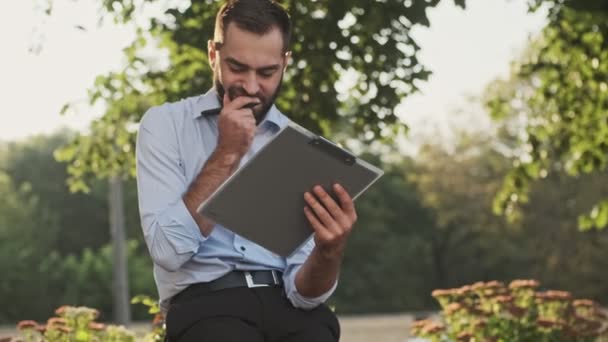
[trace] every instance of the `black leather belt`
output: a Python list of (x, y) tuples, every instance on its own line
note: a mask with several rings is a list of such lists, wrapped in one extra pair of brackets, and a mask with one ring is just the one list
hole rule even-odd
[(243, 287), (256, 288), (254, 287), (283, 286), (282, 272), (272, 270), (246, 271), (242, 271), (234, 270), (219, 278), (210, 282), (192, 284), (171, 299), (172, 304), (189, 300), (203, 294), (230, 288)]

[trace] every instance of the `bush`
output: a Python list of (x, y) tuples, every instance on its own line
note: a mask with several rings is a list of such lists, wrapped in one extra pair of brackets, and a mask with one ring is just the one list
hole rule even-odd
[(95, 321), (99, 316), (99, 310), (86, 307), (62, 306), (55, 311), (56, 317), (51, 317), (43, 324), (30, 320), (20, 321), (17, 326), (21, 336), (10, 341), (37, 342), (41, 341), (50, 342), (75, 342), (79, 341), (94, 342), (135, 342), (136, 340), (148, 342), (157, 342), (164, 341), (165, 333), (164, 319), (160, 313), (159, 303), (146, 295), (138, 295), (132, 299), (132, 303), (139, 303), (148, 307), (148, 313), (153, 315), (152, 330), (140, 336), (123, 326), (113, 325), (107, 325)]
[(481, 282), (455, 289), (435, 290), (432, 295), (441, 305), (441, 314), (444, 323), (427, 320), (414, 322), (411, 333), (415, 336), (425, 338), (431, 341), (464, 341), (469, 342), (494, 341), (543, 342), (543, 341), (564, 342), (608, 341), (608, 317), (596, 302), (589, 300), (573, 300), (570, 293), (562, 291), (537, 292), (539, 284), (536, 280), (515, 280), (507, 286), (500, 282), (494, 281), (485, 283)]
[[(112, 249), (109, 244), (97, 249), (85, 248), (77, 255), (63, 256), (56, 252), (48, 252), (44, 255), (26, 246), (13, 245), (9, 243), (0, 250), (0, 267), (3, 271), (3, 280), (0, 284), (0, 323), (11, 324), (25, 317), (35, 320), (45, 320), (58, 306), (65, 305), (93, 307), (100, 311), (101, 320), (109, 320), (112, 316), (112, 284), (113, 272)], [(128, 261), (129, 293), (157, 296), (152, 270), (152, 263), (148, 254), (139, 241), (129, 240), (127, 245)], [(136, 320), (147, 319), (148, 315), (142, 306), (134, 307), (132, 317)]]
[(131, 301), (132, 304), (136, 304), (138, 303), (142, 304), (148, 308), (147, 312), (154, 317), (152, 324), (152, 331), (148, 333), (144, 339), (146, 341), (150, 341), (159, 342), (165, 340), (166, 330), (165, 321), (164, 317), (161, 312), (160, 308), (159, 301), (145, 295), (136, 295)]
[(135, 333), (122, 326), (110, 325), (106, 325), (94, 321), (100, 315), (97, 310), (85, 307), (80, 307), (62, 306), (56, 310), (57, 317), (53, 317), (47, 320), (46, 324), (41, 325), (34, 321), (20, 321), (17, 327), (21, 334), (22, 339), (26, 342), (43, 341), (53, 342), (74, 341), (89, 341), (94, 342), (99, 341), (130, 342), (134, 342), (136, 338)]

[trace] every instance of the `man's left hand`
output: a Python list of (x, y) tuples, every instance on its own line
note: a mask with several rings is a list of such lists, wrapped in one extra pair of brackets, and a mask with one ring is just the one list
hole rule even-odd
[(305, 215), (310, 223), (312, 228), (315, 232), (315, 241), (316, 247), (323, 256), (330, 259), (341, 258), (344, 252), (347, 239), (352, 230), (353, 226), (357, 219), (356, 210), (352, 198), (344, 188), (338, 184), (334, 184), (333, 189), (338, 199), (338, 203), (320, 186), (315, 186), (312, 191), (304, 193), (304, 198), (307, 205), (304, 209)]

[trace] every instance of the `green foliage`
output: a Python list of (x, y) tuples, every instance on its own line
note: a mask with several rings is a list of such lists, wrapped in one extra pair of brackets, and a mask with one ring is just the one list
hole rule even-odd
[[(107, 319), (112, 315), (112, 302), (107, 299), (112, 297), (112, 250), (109, 244), (96, 251), (86, 248), (79, 256), (71, 255), (63, 258), (52, 252), (46, 260), (42, 261), (40, 268), (49, 273), (53, 271), (49, 285), (58, 292), (53, 302), (62, 304), (81, 305), (98, 308)], [(152, 266), (148, 256), (138, 252), (139, 248), (139, 242), (132, 240), (127, 243), (127, 251), (130, 291), (152, 295), (156, 293), (154, 282), (151, 271)], [(143, 308), (137, 308), (133, 315), (140, 318), (146, 316)]]
[[(551, 4), (548, 24), (534, 43), (526, 58), (516, 67), (514, 76), (510, 81), (497, 82), (490, 87), (488, 105), (495, 118), (521, 122), (526, 134), (520, 134), (513, 168), (507, 176), (501, 190), (496, 197), (494, 211), (516, 219), (521, 205), (527, 203), (531, 184), (553, 173), (565, 173), (574, 177), (606, 170), (608, 163), (608, 52), (608, 7), (605, 1), (548, 1), (536, 0), (535, 5), (546, 3)], [(589, 214), (579, 219), (581, 229), (588, 229), (592, 227), (602, 228), (608, 225), (608, 206), (601, 202), (594, 206)]]
[(517, 243), (520, 249), (512, 255), (525, 256), (526, 264), (513, 277), (535, 277), (548, 287), (564, 289), (585, 297), (599, 301), (604, 304), (608, 303), (608, 285), (603, 278), (605, 272), (600, 271), (608, 267), (606, 252), (608, 248), (608, 230), (593, 230), (581, 235), (577, 230), (577, 217), (581, 212), (595, 203), (608, 192), (608, 172), (574, 178), (556, 173), (534, 183), (530, 193), (530, 203), (523, 207), (523, 215), (518, 225), (522, 231)]
[(515, 280), (507, 286), (500, 282), (494, 281), (485, 283), (481, 282), (455, 289), (433, 291), (433, 295), (441, 305), (441, 315), (445, 325), (431, 320), (416, 321), (412, 326), (412, 334), (426, 338), (432, 341), (461, 341), (465, 342), (486, 341), (553, 342), (599, 342), (608, 340), (608, 317), (598, 304), (590, 300), (572, 300), (570, 293), (562, 291), (548, 291), (542, 292), (534, 291), (540, 284), (533, 280)]
[(433, 213), (433, 223), (417, 234), (426, 236), (430, 251), (428, 257), (431, 261), (429, 270), (435, 278), (434, 284), (438, 287), (447, 287), (492, 277), (505, 277), (514, 276), (518, 269), (526, 269), (526, 251), (519, 231), (491, 213), (491, 201), (508, 167), (507, 161), (496, 149), (495, 137), (484, 134), (461, 134), (448, 148), (437, 143), (422, 145), (413, 169), (406, 171), (408, 180), (414, 184), (420, 201), (424, 208)]
[[(421, 206), (416, 189), (403, 174), (412, 169), (412, 161), (406, 161), (397, 165), (383, 164), (384, 176), (357, 201), (357, 207), (359, 219), (350, 238), (340, 276), (340, 283), (330, 302), (335, 305), (339, 313), (399, 312), (406, 308), (410, 310), (424, 310), (433, 304), (429, 299), (415, 294), (430, 292), (435, 284), (432, 275), (427, 271), (431, 267), (429, 235), (424, 233), (432, 229), (434, 223), (431, 211)], [(373, 160), (372, 156), (365, 156), (365, 160)], [(380, 165), (379, 161), (375, 160), (374, 165)], [(374, 293), (383, 295), (369, 295)], [(388, 274), (391, 279), (387, 281)]]
[[(68, 176), (64, 164), (56, 162), (53, 157), (53, 150), (70, 140), (70, 132), (62, 132), (47, 136), (39, 136), (20, 141), (0, 145), (0, 241), (7, 242), (0, 245), (0, 271), (3, 276), (0, 286), (0, 322), (9, 322), (27, 316), (34, 318), (44, 317), (55, 307), (63, 303), (84, 304), (101, 308), (104, 314), (111, 315), (109, 299), (112, 279), (110, 250), (107, 246), (109, 239), (107, 204), (107, 185), (102, 181), (91, 182), (92, 190), (90, 194), (71, 194), (65, 184)], [(156, 292), (151, 274), (151, 264), (140, 232), (136, 196), (135, 181), (128, 181), (125, 188), (128, 235), (133, 240), (129, 246), (129, 262), (131, 291), (152, 294)], [(144, 314), (143, 309), (134, 313), (137, 318)]]
[(166, 333), (164, 318), (161, 313), (160, 308), (159, 301), (152, 298), (148, 296), (142, 295), (138, 295), (133, 297), (131, 301), (132, 304), (142, 304), (148, 308), (148, 313), (154, 315), (154, 318), (152, 324), (152, 329), (144, 338), (145, 341), (164, 341)]
[(591, 229), (595, 226), (600, 227), (605, 227), (608, 223), (608, 200), (604, 200), (594, 206), (588, 216), (583, 216), (579, 217), (579, 227), (584, 231)]
[[(50, 234), (39, 227), (31, 219), (36, 213), (38, 202), (35, 197), (23, 198), (31, 193), (27, 187), (17, 188), (7, 174), (0, 171), (0, 241), (4, 242), (0, 246), (0, 271), (2, 275), (2, 281), (0, 281), (0, 307), (4, 308), (0, 312), (0, 321), (5, 321), (10, 318), (18, 319), (18, 311), (31, 312), (40, 304), (31, 300), (31, 294), (37, 292), (28, 292), (41, 285), (33, 280), (36, 274), (36, 265), (44, 256), (42, 252), (48, 244), (47, 238)], [(46, 215), (42, 211), (41, 215)]]
[[(52, 155), (56, 149), (68, 143), (76, 135), (72, 132), (62, 131), (48, 136), (38, 136), (22, 141), (7, 143), (0, 155), (0, 169), (5, 171), (15, 188), (23, 189), (18, 195), (25, 201), (35, 201), (37, 214), (30, 217), (33, 225), (46, 228), (42, 232), (38, 229), (37, 233), (38, 239), (29, 243), (46, 243), (38, 248), (57, 250), (62, 255), (80, 252), (84, 247), (97, 248), (109, 241), (108, 186), (106, 180), (94, 180), (88, 184), (91, 191), (87, 194), (70, 192), (66, 184), (68, 177), (65, 163), (58, 163)], [(137, 210), (137, 194), (135, 181), (131, 180), (124, 183), (124, 188), (127, 237), (133, 239), (142, 239)]]
[[(576, 178), (554, 174), (534, 184), (529, 195), (531, 202), (523, 208), (523, 218), (516, 224), (508, 225), (490, 213), (492, 198), (509, 166), (509, 160), (493, 148), (509, 142), (499, 143), (484, 136), (464, 135), (448, 148), (433, 144), (426, 145), (416, 157), (393, 164), (384, 164), (385, 176), (356, 202), (360, 218), (349, 241), (338, 289), (331, 299), (339, 314), (428, 310), (434, 308), (432, 298), (419, 295), (435, 288), (453, 287), (479, 280), (534, 277), (553, 288), (563, 288), (603, 303), (607, 302), (608, 282), (602, 269), (608, 268), (605, 252), (608, 247), (608, 230), (580, 234), (575, 231), (577, 213), (597, 202), (608, 189), (608, 173)], [(106, 215), (93, 215), (62, 225), (52, 226), (43, 222), (58, 222), (71, 212), (86, 214), (93, 197), (101, 202), (106, 197), (102, 185), (87, 194), (74, 194), (81, 201), (51, 208), (48, 202), (71, 196), (64, 186), (53, 186), (65, 183), (65, 171), (62, 177), (54, 176), (54, 168), (63, 166), (53, 161), (47, 139), (38, 144), (23, 142), (12, 146), (11, 155), (24, 157), (35, 169), (27, 169), (25, 161), (20, 168), (1, 167), (12, 171), (0, 178), (0, 241), (10, 241), (0, 245), (0, 271), (3, 277), (0, 287), (0, 321), (7, 323), (23, 318), (44, 319), (60, 304), (83, 305), (100, 308), (104, 319), (111, 317), (111, 261), (107, 235), (96, 234), (96, 229), (108, 230), (100, 220), (106, 220)], [(156, 297), (148, 253), (143, 244), (136, 219), (129, 226), (138, 243), (129, 243), (130, 292)], [(127, 217), (137, 217), (135, 195), (125, 203)], [(147, 317), (149, 307), (133, 306), (135, 320)], [(74, 240), (73, 250), (62, 249), (62, 240)], [(48, 170), (47, 177), (39, 177), (35, 170)], [(54, 219), (41, 221), (47, 210)], [(366, 154), (365, 158), (380, 164), (376, 158)], [(132, 183), (128, 183), (128, 193), (135, 193)], [(28, 152), (18, 146), (33, 146)], [(22, 177), (19, 186), (12, 177)], [(50, 164), (41, 163), (38, 158), (48, 160)], [(0, 163), (7, 158), (0, 154)]]
[(34, 342), (76, 342), (80, 341), (93, 342), (133, 342), (137, 341), (150, 342), (159, 342), (165, 340), (165, 328), (164, 321), (159, 312), (158, 302), (145, 295), (137, 295), (132, 299), (131, 304), (142, 304), (150, 309), (147, 312), (154, 315), (151, 331), (144, 333), (132, 331), (123, 326), (107, 325), (95, 321), (99, 316), (98, 310), (83, 306), (79, 307), (64, 305), (55, 310), (56, 317), (51, 317), (43, 324), (30, 320), (22, 320), (16, 325), (21, 338), (15, 341)]
[(156, 314), (160, 313), (160, 306), (158, 300), (156, 300), (148, 296), (144, 295), (137, 295), (131, 299), (131, 304), (141, 304), (147, 307), (148, 307), (148, 313), (151, 314)]
[[(53, 151), (71, 140), (74, 135), (68, 132), (60, 132), (49, 136), (37, 136), (24, 141), (10, 143), (6, 145), (0, 164), (0, 169), (4, 170), (16, 189), (23, 189), (18, 194), (22, 201), (35, 203), (36, 214), (32, 213), (29, 219), (33, 226), (44, 227), (44, 229), (35, 229), (37, 238), (29, 242), (35, 248), (45, 250), (53, 249), (62, 254), (76, 253), (80, 251), (83, 245), (95, 248), (109, 240), (107, 205), (104, 195), (107, 191), (104, 184), (99, 182), (92, 183), (93, 190), (90, 196), (82, 194), (71, 194), (65, 184), (68, 177), (66, 170), (66, 164), (58, 163), (53, 159)], [(22, 227), (21, 232), (28, 231), (27, 227)], [(13, 221), (13, 224), (25, 224), (19, 223)], [(87, 233), (83, 234), (84, 229)]]
[(21, 336), (25, 342), (35, 342), (39, 341), (52, 342), (132, 342), (136, 342), (136, 334), (122, 326), (105, 325), (94, 320), (100, 315), (97, 310), (86, 307), (61, 306), (55, 312), (58, 317), (52, 317), (47, 320), (46, 324), (41, 325), (34, 321), (20, 321), (17, 327), (21, 334)]
[[(83, 305), (99, 308), (106, 319), (112, 315), (111, 288), (112, 271), (111, 250), (110, 246), (105, 246), (97, 251), (86, 249), (80, 254), (63, 257), (54, 251), (44, 255), (34, 254), (28, 246), (15, 239), (16, 244), (7, 244), (14, 247), (1, 247), (3, 279), (0, 289), (0, 303), (3, 307), (0, 321), (9, 322), (22, 318), (24, 314), (35, 319), (44, 318), (53, 308), (62, 304)], [(152, 266), (148, 256), (137, 252), (139, 246), (136, 241), (129, 241), (128, 246), (129, 274), (130, 291), (152, 295), (156, 293), (154, 282), (150, 271)], [(143, 308), (138, 308), (133, 313), (134, 317), (139, 318), (148, 316)]]
[[(430, 72), (417, 59), (418, 46), (409, 34), (414, 25), (430, 25), (425, 10), (438, 4), (440, 0), (397, 0), (377, 1), (358, 0), (349, 2), (281, 1), (289, 10), (295, 25), (292, 42), (293, 62), (286, 74), (281, 94), (277, 100), (277, 105), (296, 122), (326, 136), (337, 135), (336, 126), (350, 128), (349, 136), (358, 136), (369, 141), (383, 138), (387, 140), (406, 129), (394, 114), (394, 109), (404, 97), (416, 91), (418, 82), (426, 80)], [(159, 17), (145, 17), (141, 14), (147, 6), (159, 5), (160, 1), (145, 1), (138, 6), (133, 0), (101, 0), (105, 15), (120, 23), (138, 23), (137, 36), (132, 45), (124, 50), (128, 62), (122, 70), (98, 77), (89, 95), (90, 103), (102, 102), (107, 108), (103, 116), (92, 124), (90, 134), (78, 137), (57, 153), (58, 160), (69, 162), (70, 184), (72, 191), (87, 191), (89, 179), (116, 174), (134, 176), (134, 160), (133, 156), (136, 128), (141, 116), (150, 106), (203, 93), (212, 86), (212, 76), (206, 53), (207, 40), (212, 39), (215, 14), (222, 2), (209, 0), (181, 4), (177, 2), (164, 3), (165, 12)], [(161, 57), (150, 58), (150, 51), (164, 51), (168, 57), (167, 62)], [(464, 7), (464, 0), (457, 0), (456, 4)]]

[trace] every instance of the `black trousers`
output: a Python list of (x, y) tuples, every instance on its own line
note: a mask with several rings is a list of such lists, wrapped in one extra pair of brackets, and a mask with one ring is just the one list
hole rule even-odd
[(340, 330), (339, 323), (335, 315), (327, 306), (323, 304), (312, 310), (306, 310), (296, 309), (286, 297), (282, 287), (262, 287), (254, 288), (240, 287), (211, 292), (187, 300), (172, 304), (166, 318), (167, 337), (169, 342), (310, 342), (339, 342)]

